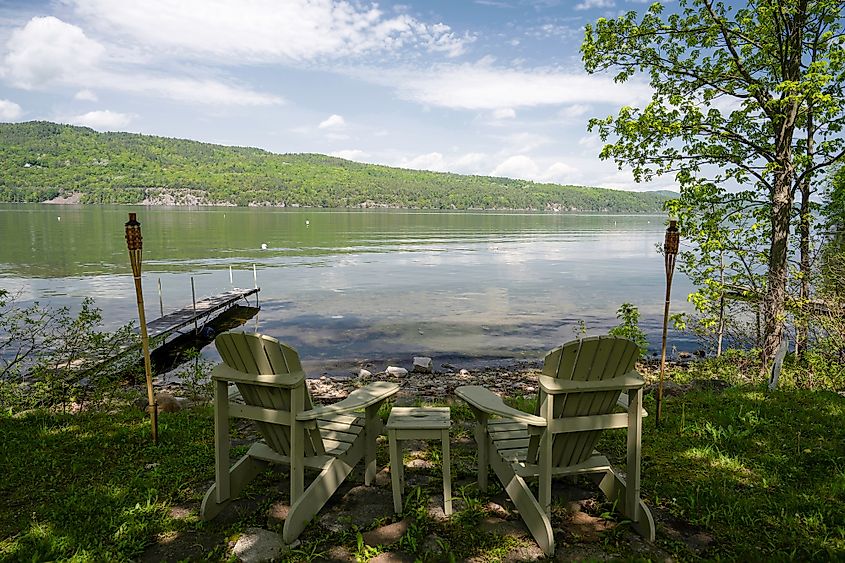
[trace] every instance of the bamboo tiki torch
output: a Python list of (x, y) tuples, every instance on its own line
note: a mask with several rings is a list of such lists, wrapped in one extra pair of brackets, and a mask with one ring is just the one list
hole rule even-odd
[(664, 379), (666, 356), (668, 323), (670, 307), (671, 288), (676, 259), (679, 249), (679, 231), (677, 227), (677, 220), (671, 219), (665, 235), (664, 248), (664, 255), (666, 282), (665, 303), (664, 309), (662, 339), (661, 359), (658, 390), (657, 405), (657, 411), (656, 426), (660, 425), (662, 414)]
[(157, 416), (158, 406), (155, 399), (152, 381), (150, 352), (141, 282), (142, 242), (141, 225), (136, 219), (136, 213), (129, 213), (129, 221), (125, 223), (125, 234), (134, 280), (140, 324), (141, 336), (144, 359), (148, 401), (148, 409), (151, 419), (152, 435), (153, 443), (157, 444), (158, 439)]

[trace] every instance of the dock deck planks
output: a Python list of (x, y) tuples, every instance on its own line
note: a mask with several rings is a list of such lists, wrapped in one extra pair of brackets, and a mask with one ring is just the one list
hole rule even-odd
[(165, 338), (172, 333), (196, 321), (205, 320), (216, 311), (229, 307), (239, 301), (259, 292), (259, 288), (243, 289), (236, 288), (222, 293), (196, 301), (196, 310), (191, 304), (147, 323), (147, 329), (150, 341)]

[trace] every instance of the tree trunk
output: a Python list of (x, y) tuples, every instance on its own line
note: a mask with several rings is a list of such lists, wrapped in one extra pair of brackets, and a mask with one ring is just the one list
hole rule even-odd
[(771, 240), (768, 269), (766, 299), (764, 305), (764, 340), (761, 361), (761, 373), (768, 373), (770, 360), (774, 357), (782, 339), (785, 317), (785, 303), (786, 299), (788, 244), (792, 202), (791, 193), (791, 169), (779, 172), (773, 189), (771, 223)]
[[(800, 186), (801, 197), (800, 210), (799, 237), (801, 283), (800, 288), (800, 299), (802, 306), (810, 299), (810, 286), (811, 268), (810, 245), (811, 223), (810, 198), (812, 193), (812, 173), (807, 173)], [(808, 322), (803, 313), (796, 323), (796, 342), (795, 347), (797, 355), (806, 350), (808, 338)], [(812, 165), (814, 153), (814, 132), (812, 107), (808, 111), (807, 136), (807, 154), (809, 161), (808, 166)]]

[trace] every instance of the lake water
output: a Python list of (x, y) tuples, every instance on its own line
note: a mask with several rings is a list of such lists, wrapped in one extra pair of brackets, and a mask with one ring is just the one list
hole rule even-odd
[[(144, 238), (143, 281), (148, 320), (160, 316), (157, 283), (161, 278), (165, 313), (191, 303), (190, 276), (194, 276), (198, 298), (229, 289), (229, 266), (233, 268), (235, 286), (252, 288), (254, 264), (260, 291), (261, 311), (249, 324), (294, 346), (312, 367), (369, 359), (409, 364), (412, 355), (430, 355), (436, 362), (454, 359), (469, 364), (499, 359), (541, 359), (543, 352), (577, 335), (580, 320), (586, 324), (587, 334), (603, 333), (616, 324), (615, 312), (623, 301), (638, 305), (653, 350), (659, 349), (664, 293), (663, 259), (654, 246), (664, 238), (663, 216), (541, 214), (513, 212), (438, 212), (403, 210), (332, 210), (257, 208), (182, 208), (103, 206), (0, 205), (0, 287), (20, 294), (20, 298), (73, 306), (89, 295), (103, 311), (107, 329), (138, 318), (123, 229), (129, 211), (137, 211)], [(673, 313), (690, 309), (685, 297), (693, 288), (683, 275), (675, 274)], [(671, 343), (683, 351), (696, 346), (686, 335), (670, 333)], [(215, 356), (211, 346), (204, 353)]]

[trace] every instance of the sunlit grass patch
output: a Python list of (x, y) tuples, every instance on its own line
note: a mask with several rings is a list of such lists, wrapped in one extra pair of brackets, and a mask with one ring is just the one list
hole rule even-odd
[[(643, 441), (643, 490), (648, 501), (693, 524), (703, 526), (717, 536), (711, 555), (746, 560), (774, 558), (824, 559), (845, 557), (845, 477), (845, 399), (833, 393), (795, 389), (770, 392), (759, 386), (740, 386), (717, 393), (696, 390), (666, 400), (662, 427), (655, 428), (653, 399), (647, 399), (646, 407), (652, 415), (644, 420)], [(619, 431), (606, 434), (597, 448), (612, 455), (620, 465), (624, 464), (624, 439)]]

